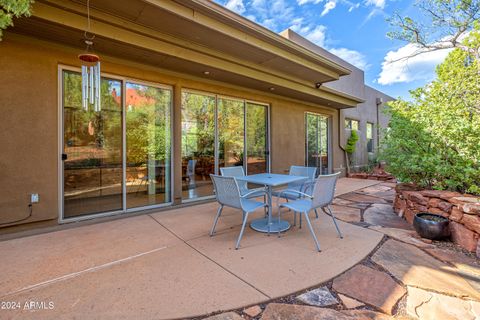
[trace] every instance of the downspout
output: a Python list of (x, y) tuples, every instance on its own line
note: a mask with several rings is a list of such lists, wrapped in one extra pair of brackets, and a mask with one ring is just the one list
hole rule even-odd
[(380, 106), (384, 103), (383, 98), (379, 97), (377, 97), (376, 100), (376, 120), (377, 126), (376, 131), (377, 135), (376, 136), (376, 145), (378, 151), (380, 144)]

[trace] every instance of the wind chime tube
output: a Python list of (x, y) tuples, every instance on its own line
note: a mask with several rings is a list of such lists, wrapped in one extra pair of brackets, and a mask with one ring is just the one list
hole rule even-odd
[(95, 97), (96, 111), (99, 112), (101, 111), (101, 99), (100, 101), (101, 93), (101, 79), (100, 62), (97, 62), (97, 64), (95, 70), (95, 79), (96, 77), (95, 85), (96, 83), (95, 90)]
[(98, 85), (97, 82), (97, 75), (96, 77), (97, 71), (97, 65), (93, 66), (93, 80), (92, 84), (93, 88), (93, 97), (94, 105), (93, 103), (94, 111), (98, 113), (97, 97), (96, 98), (97, 91), (96, 89)]
[(87, 68), (86, 66), (82, 66), (82, 106), (85, 111), (89, 110), (88, 109), (88, 77)]
[(89, 102), (92, 106), (94, 103), (94, 75), (93, 66), (90, 66), (89, 69)]

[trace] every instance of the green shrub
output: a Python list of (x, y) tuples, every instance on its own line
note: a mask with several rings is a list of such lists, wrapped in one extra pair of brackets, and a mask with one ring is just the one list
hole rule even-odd
[(442, 64), (438, 66), (436, 71), (437, 77), (434, 81), (422, 88), (411, 91), (412, 101), (398, 100), (390, 103), (388, 112), (391, 117), (389, 128), (384, 131), (380, 157), (388, 163), (388, 171), (395, 175), (401, 182), (413, 182), (422, 187), (480, 194), (480, 64), (479, 60), (480, 34), (478, 29), (471, 33), (464, 43), (467, 48), (453, 50)]

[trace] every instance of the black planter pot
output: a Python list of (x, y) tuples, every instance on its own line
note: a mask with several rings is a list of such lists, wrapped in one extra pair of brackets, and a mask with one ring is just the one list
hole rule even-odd
[(416, 231), (421, 237), (433, 240), (440, 240), (449, 237), (450, 233), (449, 226), (449, 219), (440, 215), (429, 213), (417, 213), (414, 218), (413, 225)]

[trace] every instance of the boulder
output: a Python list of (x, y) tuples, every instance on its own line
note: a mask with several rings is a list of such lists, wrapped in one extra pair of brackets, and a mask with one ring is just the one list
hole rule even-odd
[(408, 192), (404, 192), (409, 200), (417, 204), (424, 206), (428, 206), (428, 198), (422, 195), (421, 192), (411, 191), (406, 191)]
[(475, 233), (480, 233), (480, 217), (475, 215), (464, 214), (462, 219), (461, 222), (464, 226), (471, 230), (477, 232)]
[(463, 215), (463, 212), (457, 208), (455, 206), (453, 209), (452, 207), (451, 215), (450, 213), (449, 219), (453, 221), (458, 222), (462, 219)]
[(459, 205), (464, 213), (474, 215), (480, 215), (480, 203), (464, 203), (466, 204)]
[(428, 202), (429, 209), (430, 208), (434, 208), (438, 207), (438, 205), (442, 200), (438, 198), (430, 198)]
[(449, 213), (451, 209), (454, 206), (450, 203), (445, 201), (440, 201), (437, 205), (438, 208), (447, 213)]
[[(478, 240), (478, 235), (461, 224), (450, 220), (449, 224), (451, 233), (451, 238), (454, 243), (471, 252), (476, 252), (477, 248)], [(462, 218), (462, 221), (465, 216)]]
[(422, 194), (420, 195), (431, 198), (438, 198), (449, 201), (450, 198), (457, 197), (461, 196), (461, 194), (457, 192), (448, 191), (438, 190), (423, 190), (419, 192)]

